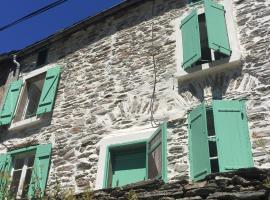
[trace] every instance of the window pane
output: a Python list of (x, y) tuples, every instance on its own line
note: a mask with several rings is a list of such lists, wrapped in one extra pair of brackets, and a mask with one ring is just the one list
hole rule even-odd
[(14, 171), (11, 183), (10, 190), (12, 191), (12, 195), (13, 194), (16, 196), (18, 189), (20, 181), (20, 179), (22, 171), (20, 170), (18, 171)]
[(31, 167), (30, 169), (27, 169), (25, 180), (24, 182), (22, 194), (22, 198), (28, 197), (27, 196), (27, 195), (31, 179), (32, 171)]
[(41, 93), (41, 91), (36, 85), (32, 83), (30, 86), (28, 96), (29, 102), (28, 104), (25, 119), (30, 118), (36, 115), (37, 108), (38, 106)]
[(15, 160), (15, 164), (14, 168), (15, 170), (18, 169), (22, 169), (22, 168), (24, 164), (24, 158), (19, 158), (21, 159), (18, 158), (16, 159)]
[(27, 164), (28, 168), (33, 166), (34, 162), (34, 160), (35, 156), (33, 155), (29, 157), (28, 160), (28, 166)]
[(155, 178), (162, 175), (162, 145), (160, 144), (155, 150), (150, 153), (149, 152), (148, 159), (148, 178), (150, 179)]

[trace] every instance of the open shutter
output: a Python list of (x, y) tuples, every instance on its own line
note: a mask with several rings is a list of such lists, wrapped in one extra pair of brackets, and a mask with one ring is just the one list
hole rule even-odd
[(51, 144), (47, 144), (43, 145), (40, 145), (37, 147), (34, 164), (34, 169), (32, 172), (31, 180), (29, 189), (28, 194), (29, 198), (32, 198), (37, 196), (41, 197), (44, 196), (44, 192), (46, 187), (47, 180), (49, 169), (50, 162), (51, 152), (52, 147)]
[(11, 160), (11, 156), (7, 154), (4, 154), (0, 155), (0, 199), (4, 199), (5, 195), (6, 197), (9, 191), (8, 184), (9, 179), (10, 181), (10, 174)]
[(243, 168), (253, 167), (253, 162), (251, 150), (246, 112), (245, 109), (245, 105), (243, 101), (232, 101), (214, 100), (213, 103), (213, 109), (215, 128), (217, 144), (218, 152), (219, 167), (221, 172), (223, 172)]
[(182, 68), (186, 69), (188, 68), (197, 61), (201, 59), (201, 51), (200, 38), (199, 25), (198, 18), (196, 10), (193, 10), (187, 17), (182, 20), (180, 28), (181, 29), (182, 37), (183, 58)]
[(17, 103), (20, 94), (21, 88), (23, 83), (22, 80), (18, 80), (11, 83), (7, 92), (0, 114), (0, 125), (5, 125), (10, 124), (13, 118)]
[(225, 17), (225, 11), (224, 6), (221, 5), (216, 3), (212, 2), (212, 0), (205, 0), (205, 10), (206, 22), (208, 38), (209, 48), (214, 49), (212, 50), (217, 51), (229, 56), (230, 56), (232, 52), (230, 48), (228, 35)]
[(60, 68), (61, 67), (57, 66), (53, 68), (52, 68), (47, 71), (46, 76), (43, 87), (40, 99), (39, 104), (37, 111), (37, 115), (43, 114), (49, 112), (51, 112), (53, 107), (56, 94), (59, 80), (60, 78)]
[(189, 152), (190, 170), (191, 179), (196, 181), (204, 178), (207, 174), (211, 173), (210, 159), (208, 141), (208, 133), (207, 126), (206, 111), (205, 104), (203, 103), (197, 107), (190, 112), (188, 116), (189, 123), (188, 132), (189, 130), (188, 144)]
[(167, 124), (165, 121), (155, 132), (148, 141), (147, 144), (147, 175), (148, 179), (155, 179), (162, 178), (166, 183), (167, 179)]

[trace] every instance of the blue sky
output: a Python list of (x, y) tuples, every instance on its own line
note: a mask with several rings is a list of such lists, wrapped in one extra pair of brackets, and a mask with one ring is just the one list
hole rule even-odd
[[(68, 0), (68, 1), (52, 9), (37, 16), (0, 32), (0, 53), (8, 52), (12, 50), (16, 50), (21, 49), (52, 34), (77, 22), (88, 17), (88, 16), (92, 16), (117, 4), (123, 0)], [(0, 15), (0, 27), (1, 27), (22, 17), (36, 10), (53, 2), (56, 2), (56, 0), (1, 0)]]

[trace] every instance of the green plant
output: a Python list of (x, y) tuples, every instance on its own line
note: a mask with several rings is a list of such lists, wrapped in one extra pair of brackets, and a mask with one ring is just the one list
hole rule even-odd
[(267, 177), (267, 178), (264, 183), (264, 186), (270, 189), (270, 177)]
[(62, 199), (65, 200), (76, 200), (75, 193), (74, 195), (74, 190), (70, 189), (67, 189), (63, 191), (62, 194)]
[(90, 186), (88, 187), (87, 187), (83, 193), (82, 198), (84, 200), (92, 200), (93, 198), (93, 192)]
[(137, 194), (136, 194), (134, 190), (130, 190), (127, 194), (127, 199), (130, 200), (138, 200)]
[(11, 178), (9, 174), (10, 173), (8, 173), (4, 171), (0, 172), (0, 195), (1, 199), (6, 199), (10, 200), (15, 199), (14, 194), (13, 194), (11, 189), (10, 191)]

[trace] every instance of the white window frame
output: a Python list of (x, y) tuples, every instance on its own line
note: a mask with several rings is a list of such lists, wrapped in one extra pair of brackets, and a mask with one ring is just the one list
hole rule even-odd
[[(38, 69), (32, 71), (28, 74), (22, 77), (23, 82), (23, 86), (20, 93), (17, 105), (15, 111), (14, 116), (16, 116), (19, 111), (18, 112), (22, 99), (23, 95), (25, 92), (27, 86), (26, 82), (27, 80), (39, 75), (43, 74), (41, 73), (46, 73), (48, 69), (52, 68), (56, 65), (54, 64), (50, 64)], [(9, 128), (9, 132), (10, 131), (20, 130), (27, 127), (36, 125), (40, 123), (41, 123), (44, 118), (41, 116), (35, 116), (27, 119), (23, 119), (19, 121), (15, 122), (14, 119), (13, 119)], [(23, 115), (21, 116), (25, 116), (25, 114), (27, 106), (25, 106)], [(25, 103), (28, 104), (28, 103), (29, 102)], [(28, 99), (27, 101), (29, 101)]]
[(181, 21), (190, 13), (191, 9), (197, 8), (197, 15), (202, 14), (206, 11), (200, 6), (204, 4), (199, 2), (189, 5), (190, 9), (186, 14), (174, 20), (174, 24), (176, 32), (175, 31), (176, 45), (176, 53), (177, 67), (177, 71), (174, 76), (178, 81), (182, 81), (189, 80), (193, 78), (200, 77), (207, 74), (212, 73), (218, 72), (227, 69), (235, 68), (242, 66), (240, 61), (241, 57), (239, 41), (237, 33), (237, 26), (235, 16), (233, 10), (233, 5), (231, 0), (223, 0), (218, 2), (218, 3), (223, 5), (226, 11), (225, 14), (226, 21), (229, 41), (232, 52), (231, 56), (229, 58), (229, 62), (225, 59), (214, 61), (210, 63), (205, 63), (199, 66), (195, 66), (191, 68), (188, 72), (182, 68), (183, 58), (182, 38), (182, 34), (180, 28)]
[[(29, 163), (29, 159), (31, 155), (32, 154), (30, 154), (26, 153), (22, 155), (25, 155), (24, 162), (22, 169), (21, 175), (20, 177), (20, 181), (18, 187), (17, 193), (16, 195), (16, 199), (21, 199), (23, 192), (23, 188), (25, 181), (27, 170), (27, 169), (31, 169), (32, 168), (33, 170), (34, 164), (34, 162), (32, 167), (29, 167), (28, 168)], [(12, 164), (11, 177), (11, 181), (13, 180), (14, 170), (16, 162), (16, 157), (15, 155), (15, 160)], [(33, 171), (32, 172), (33, 174)]]
[(128, 129), (115, 132), (108, 136), (102, 139), (96, 146), (99, 151), (98, 169), (97, 173), (95, 189), (97, 190), (103, 188), (103, 183), (105, 178), (106, 162), (107, 147), (114, 145), (137, 142), (140, 142), (144, 140), (148, 140), (153, 134), (156, 130), (156, 128), (146, 128), (142, 130), (140, 130)]

